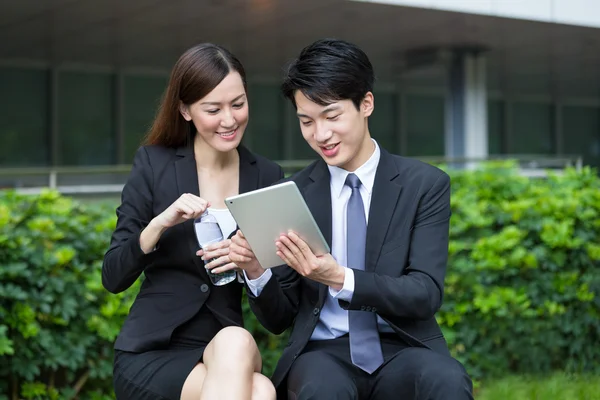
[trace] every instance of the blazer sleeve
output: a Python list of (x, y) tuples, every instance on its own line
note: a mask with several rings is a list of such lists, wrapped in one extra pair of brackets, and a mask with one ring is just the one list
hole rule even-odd
[(375, 272), (354, 270), (355, 278), (355, 287), (353, 296), (350, 302), (340, 301), (340, 305), (344, 308), (354, 310), (369, 310), (385, 316), (424, 320), (432, 318), (441, 306), (448, 254), (450, 210), (450, 178), (443, 172), (420, 200), (415, 219), (412, 228), (407, 272), (399, 277), (382, 276)]
[(152, 187), (153, 181), (152, 166), (146, 149), (142, 146), (136, 153), (130, 175), (122, 191), (120, 206), (116, 209), (117, 219), (116, 228), (112, 235), (109, 248), (104, 257), (102, 269), (102, 283), (107, 290), (113, 293), (119, 293), (129, 288), (141, 274), (145, 268), (152, 260), (155, 252), (144, 254), (140, 246), (140, 234), (153, 217), (152, 207), (153, 203), (153, 192)]
[(259, 321), (266, 329), (275, 334), (279, 334), (283, 332), (292, 325), (295, 318), (298, 312), (300, 296), (300, 276), (291, 268), (286, 265), (271, 268), (273, 274), (257, 298), (248, 287), (246, 289), (251, 309)]

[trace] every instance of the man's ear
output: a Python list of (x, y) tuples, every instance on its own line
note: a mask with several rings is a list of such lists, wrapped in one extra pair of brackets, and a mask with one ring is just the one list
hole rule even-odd
[(361, 111), (363, 115), (365, 118), (369, 117), (372, 113), (374, 109), (374, 98), (373, 94), (369, 90), (365, 95), (361, 103)]
[(189, 110), (189, 106), (186, 105), (181, 102), (180, 101), (179, 109), (181, 114), (186, 121), (190, 121), (192, 120), (191, 115)]

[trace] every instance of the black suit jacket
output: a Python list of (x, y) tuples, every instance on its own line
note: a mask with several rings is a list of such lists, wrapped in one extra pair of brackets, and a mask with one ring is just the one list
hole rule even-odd
[[(450, 354), (434, 315), (442, 304), (443, 288), (447, 260), (450, 211), (450, 181), (448, 175), (437, 168), (419, 161), (392, 155), (382, 149), (373, 189), (368, 219), (365, 271), (355, 271), (355, 288), (351, 303), (340, 301), (342, 308), (375, 312), (390, 325), (402, 340), (413, 346), (427, 347), (444, 354)], [(272, 269), (274, 274), (258, 297), (254, 297), (249, 290), (250, 304), (259, 321), (269, 330), (277, 334), (292, 326), (291, 336), (272, 378), (280, 392), (286, 375), (293, 362), (303, 350), (314, 330), (327, 295), (327, 286), (302, 277), (286, 265)], [(330, 174), (325, 162), (319, 160), (291, 178), (296, 182), (327, 241), (331, 244), (332, 228), (330, 182)]]
[[(104, 287), (111, 292), (118, 293), (128, 289), (143, 272), (145, 278), (115, 344), (115, 349), (134, 352), (139, 352), (166, 347), (175, 328), (192, 318), (205, 304), (224, 326), (243, 324), (241, 305), (242, 285), (236, 282), (219, 287), (211, 285), (202, 261), (195, 253), (199, 249), (191, 220), (170, 228), (161, 237), (154, 252), (143, 254), (139, 242), (140, 233), (149, 222), (185, 193), (199, 194), (197, 169), (193, 149), (189, 147), (173, 149), (156, 146), (145, 146), (137, 151), (130, 176), (122, 192), (122, 203), (117, 209), (118, 220), (109, 248), (104, 258), (102, 277)], [(238, 149), (240, 157), (239, 193), (246, 192), (268, 186), (282, 178), (283, 172), (279, 165), (255, 154), (240, 145)]]

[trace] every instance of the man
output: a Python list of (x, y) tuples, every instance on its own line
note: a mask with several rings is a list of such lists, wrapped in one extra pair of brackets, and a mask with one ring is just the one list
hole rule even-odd
[(305, 48), (289, 68), (281, 89), (295, 106), (304, 138), (322, 158), (292, 177), (298, 186), (332, 250), (331, 254), (316, 257), (304, 242), (292, 232), (281, 236), (276, 243), (279, 255), (286, 265), (263, 271), (240, 231), (232, 240), (229, 257), (245, 270), (251, 306), (260, 322), (277, 335), (292, 326), (291, 336), (272, 378), (281, 399), (367, 399), (378, 400), (401, 399), (471, 399), (472, 384), (462, 365), (451, 357), (434, 315), (441, 305), (447, 258), (450, 211), (450, 180), (444, 172), (430, 165), (388, 153), (371, 138), (367, 121), (374, 108), (374, 71), (366, 54), (355, 45), (339, 40), (320, 40)]

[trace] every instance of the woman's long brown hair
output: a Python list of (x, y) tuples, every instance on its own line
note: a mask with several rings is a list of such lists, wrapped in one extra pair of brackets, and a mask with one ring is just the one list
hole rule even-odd
[(223, 47), (209, 43), (203, 43), (188, 49), (179, 59), (174, 66), (155, 119), (144, 141), (143, 145), (158, 145), (166, 147), (179, 147), (187, 145), (191, 142), (196, 132), (192, 122), (186, 121), (180, 113), (180, 104), (191, 105), (204, 97), (209, 93), (232, 71), (239, 72), (246, 90), (246, 77), (244, 69), (240, 61), (231, 53)]

